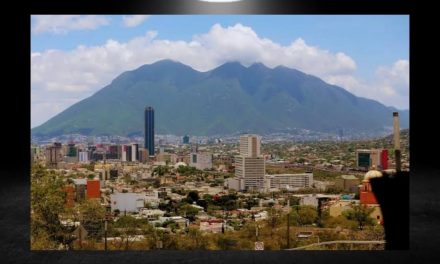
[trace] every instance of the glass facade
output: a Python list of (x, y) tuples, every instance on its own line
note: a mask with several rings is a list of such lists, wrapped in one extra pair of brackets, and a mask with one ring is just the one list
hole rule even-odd
[(370, 164), (370, 153), (359, 153), (358, 156), (358, 166), (361, 167), (369, 168)]
[(144, 145), (145, 149), (148, 149), (148, 153), (150, 156), (154, 156), (154, 109), (151, 107), (146, 107), (145, 112), (145, 132)]

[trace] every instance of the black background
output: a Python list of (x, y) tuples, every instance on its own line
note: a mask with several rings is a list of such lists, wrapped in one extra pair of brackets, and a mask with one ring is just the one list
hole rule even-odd
[[(245, 0), (241, 2), (224, 4), (212, 4), (195, 0), (93, 0), (61, 1), (35, 0), (30, 3), (3, 1), (2, 27), (1, 74), (1, 138), (0, 227), (1, 263), (113, 263), (118, 262), (141, 263), (343, 263), (438, 263), (440, 250), (435, 251), (440, 245), (440, 229), (438, 225), (440, 213), (440, 204), (439, 200), (440, 174), (439, 156), (437, 148), (440, 134), (435, 127), (439, 124), (437, 91), (439, 87), (434, 80), (438, 75), (437, 49), (438, 21), (438, 10), (432, 6), (435, 1), (371, 0)], [(30, 216), (29, 187), (30, 153), (30, 14), (207, 14), (217, 14), (410, 14), (410, 145), (411, 161), (410, 184), (410, 250), (394, 251), (207, 251), (133, 251), (127, 252), (61, 251), (30, 251), (29, 224)], [(394, 196), (408, 197), (398, 189), (389, 189)]]

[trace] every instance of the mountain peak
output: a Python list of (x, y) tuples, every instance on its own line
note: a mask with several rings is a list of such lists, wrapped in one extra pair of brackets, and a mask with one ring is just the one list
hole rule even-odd
[(266, 65), (261, 62), (255, 62), (257, 63), (253, 63), (249, 68), (254, 68), (261, 69), (259, 68), (264, 69), (270, 69), (270, 68), (266, 66)]
[(217, 66), (217, 70), (219, 68), (230, 68), (228, 67), (237, 68), (247, 68), (244, 66), (238, 61), (230, 61), (228, 62), (227, 62), (223, 64), (218, 67)]
[[(259, 62), (247, 67), (236, 61), (228, 62), (209, 72), (199, 72), (184, 64), (171, 60), (161, 60), (151, 64), (145, 65), (136, 70), (124, 73), (113, 82), (90, 97), (75, 104), (40, 126), (32, 129), (32, 135), (49, 136), (76, 133), (87, 135), (100, 135), (104, 134), (121, 135), (142, 134), (144, 109), (146, 105), (154, 105), (157, 117), (157, 133), (208, 135), (226, 134), (249, 130), (260, 134), (284, 131), (288, 131), (292, 128), (302, 128), (314, 131), (334, 132), (341, 128), (353, 133), (378, 132), (392, 125), (392, 110), (373, 100), (359, 99), (343, 89), (338, 89), (313, 76), (282, 66), (272, 69)], [(401, 114), (401, 128), (408, 127), (408, 112), (404, 110)]]
[(164, 60), (159, 60), (153, 63), (145, 65), (143, 66), (161, 67), (171, 67), (186, 68), (191, 69), (193, 68), (188, 65), (184, 64), (178, 61), (170, 59), (162, 59)]
[(238, 73), (245, 71), (247, 68), (237, 61), (231, 61), (223, 64), (212, 70), (211, 71), (212, 74), (215, 75), (223, 77), (230, 77), (235, 75)]

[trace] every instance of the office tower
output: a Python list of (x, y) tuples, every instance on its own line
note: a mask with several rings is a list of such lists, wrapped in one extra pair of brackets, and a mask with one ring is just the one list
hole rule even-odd
[(244, 135), (240, 137), (240, 155), (235, 157), (235, 174), (238, 179), (243, 179), (244, 186), (240, 186), (239, 190), (240, 189), (257, 190), (262, 190), (264, 187), (264, 182), (265, 168), (264, 157), (260, 153), (261, 141), (261, 137), (257, 135)]
[(256, 157), (260, 156), (261, 141), (261, 137), (257, 135), (244, 135), (240, 136), (240, 154), (241, 156), (252, 157)]
[(131, 153), (132, 160), (130, 161), (139, 161), (139, 145), (137, 144), (132, 144), (131, 146), (132, 154)]
[(45, 151), (46, 157), (46, 163), (48, 167), (56, 167), (58, 162), (62, 161), (64, 155), (63, 155), (62, 151), (62, 147), (61, 143), (56, 142), (52, 145), (47, 147)]
[(127, 158), (127, 147), (124, 145), (122, 145), (121, 157), (121, 161), (128, 161)]
[(86, 151), (80, 151), (79, 154), (79, 162), (88, 162), (89, 160), (89, 153)]
[(146, 107), (145, 112), (145, 121), (144, 119), (145, 125), (145, 133), (144, 144), (144, 148), (147, 149), (150, 156), (154, 156), (154, 149), (155, 151), (154, 144), (154, 110), (153, 108), (149, 106), (150, 107)]
[(126, 156), (126, 161), (130, 161), (129, 162), (133, 161), (132, 151), (132, 147), (131, 145), (127, 145), (125, 146)]
[(76, 157), (77, 155), (77, 148), (76, 148), (74, 143), (69, 143), (67, 149), (67, 156), (70, 157)]
[(189, 144), (189, 136), (187, 135), (186, 134), (183, 138), (183, 144)]
[(370, 169), (380, 170), (387, 169), (388, 167), (388, 151), (385, 149), (359, 149), (357, 150), (356, 151), (356, 164), (359, 169), (369, 170)]
[(393, 120), (394, 148), (396, 172), (401, 170), (401, 158), (400, 139), (400, 132), (399, 121), (398, 112), (393, 112)]
[(144, 148), (140, 148), (138, 152), (139, 157), (139, 161), (142, 163), (144, 163), (148, 161), (149, 159), (148, 151)]

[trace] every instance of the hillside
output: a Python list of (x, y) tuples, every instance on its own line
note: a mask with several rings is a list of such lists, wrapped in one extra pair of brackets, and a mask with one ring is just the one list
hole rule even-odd
[[(246, 67), (237, 62), (226, 63), (208, 72), (199, 72), (181, 63), (168, 60), (164, 60), (148, 65), (141, 66), (137, 69), (123, 73), (106, 86), (93, 95), (73, 105), (38, 127), (31, 130), (34, 136), (54, 136), (73, 133), (88, 135), (121, 135), (126, 136), (143, 134), (143, 111), (146, 105), (153, 106), (155, 110), (156, 133), (163, 134), (219, 135), (246, 132), (258, 133), (262, 134), (289, 130), (295, 128), (303, 128), (316, 131), (337, 133), (341, 128), (348, 133), (365, 132), (381, 132), (392, 127), (392, 112), (397, 109), (387, 107), (376, 101), (355, 96), (340, 87), (328, 84), (318, 78), (299, 71), (281, 66), (271, 69), (261, 64), (256, 64)], [(409, 121), (409, 111), (399, 111), (401, 128), (407, 128)]]

